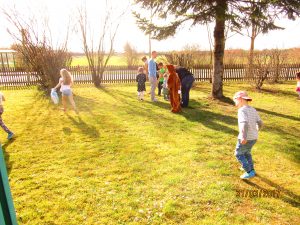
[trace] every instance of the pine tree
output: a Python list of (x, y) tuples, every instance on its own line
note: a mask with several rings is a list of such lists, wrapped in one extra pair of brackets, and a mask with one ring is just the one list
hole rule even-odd
[[(283, 14), (287, 15), (289, 19), (295, 19), (295, 17), (300, 15), (300, 0), (212, 0), (135, 0), (135, 3), (146, 10), (152, 10), (153, 15), (157, 18), (152, 20), (143, 17), (141, 13), (133, 12), (137, 20), (138, 26), (147, 34), (152, 34), (152, 38), (160, 40), (174, 35), (179, 27), (183, 25), (187, 21), (191, 20), (193, 25), (214, 22), (214, 57), (211, 94), (213, 98), (223, 98), (223, 83), (222, 79), (224, 70), (223, 62), (225, 46), (225, 24), (230, 24), (230, 30), (239, 30), (251, 24), (251, 18), (261, 22), (256, 24), (268, 24), (269, 27), (275, 26), (273, 21), (268, 19), (271, 14), (279, 15)], [(171, 22), (166, 25), (157, 25), (151, 21), (161, 21), (167, 18)], [(253, 7), (259, 9), (264, 9), (264, 11), (257, 10), (253, 12)]]

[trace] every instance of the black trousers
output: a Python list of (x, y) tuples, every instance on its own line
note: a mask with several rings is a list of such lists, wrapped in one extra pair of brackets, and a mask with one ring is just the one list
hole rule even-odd
[(160, 96), (161, 95), (161, 91), (163, 87), (163, 82), (158, 82), (158, 95)]
[(187, 107), (189, 102), (189, 93), (194, 81), (195, 81), (194, 77), (192, 76), (187, 76), (183, 78), (181, 82), (181, 91), (182, 97), (181, 106), (183, 107)]

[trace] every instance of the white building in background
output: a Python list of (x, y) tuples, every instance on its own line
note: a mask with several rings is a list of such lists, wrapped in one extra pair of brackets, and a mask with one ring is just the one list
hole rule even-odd
[(3, 70), (7, 68), (15, 68), (16, 64), (15, 57), (16, 52), (15, 50), (7, 49), (0, 49), (0, 68)]

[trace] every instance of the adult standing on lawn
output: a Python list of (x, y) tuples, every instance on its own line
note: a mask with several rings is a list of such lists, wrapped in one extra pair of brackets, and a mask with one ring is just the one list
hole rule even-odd
[(172, 65), (167, 65), (167, 68), (170, 74), (167, 82), (169, 90), (170, 104), (171, 102), (172, 110), (170, 110), (174, 113), (180, 112), (181, 111), (180, 98), (180, 91), (181, 93), (180, 86), (180, 80), (175, 70), (175, 67)]
[(151, 101), (156, 102), (157, 102), (157, 99), (155, 97), (155, 91), (157, 84), (157, 76), (156, 78), (157, 72), (157, 66), (155, 60), (157, 56), (157, 52), (156, 51), (152, 51), (151, 56), (151, 58), (148, 63), (148, 75), (151, 89), (150, 91), (151, 97)]
[(189, 93), (195, 80), (194, 76), (193, 75), (189, 70), (184, 67), (180, 66), (176, 66), (175, 69), (175, 70), (179, 77), (181, 82), (181, 93), (182, 97), (181, 106), (184, 107), (188, 107), (189, 99)]

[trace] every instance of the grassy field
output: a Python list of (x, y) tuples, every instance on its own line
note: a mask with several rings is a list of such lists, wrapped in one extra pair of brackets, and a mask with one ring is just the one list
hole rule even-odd
[[(3, 90), (7, 100), (3, 116), (4, 122), (18, 135), (15, 140), (7, 143), (5, 133), (1, 132), (0, 136), (7, 163), (11, 188), (19, 224), (37, 225), (68, 224), (191, 224), (300, 224), (300, 182), (299, 178), (300, 148), (300, 101), (296, 100), (295, 82), (268, 86), (260, 93), (243, 84), (224, 84), (224, 94), (230, 98), (238, 89), (246, 89), (254, 100), (252, 104), (259, 112), (266, 126), (260, 133), (260, 138), (252, 151), (258, 176), (246, 182), (239, 179), (241, 172), (233, 153), (236, 141), (237, 131), (236, 108), (229, 103), (213, 101), (208, 98), (210, 85), (206, 83), (199, 83), (191, 92), (190, 108), (184, 109), (181, 114), (171, 114), (169, 103), (163, 100), (154, 104), (150, 102), (147, 94), (145, 103), (136, 101), (136, 85), (108, 85), (100, 89), (89, 86), (78, 86), (74, 88), (75, 99), (80, 112), (78, 116), (72, 111), (64, 113), (35, 89), (15, 90)], [(259, 191), (263, 189), (280, 191), (279, 197), (249, 197), (238, 196), (239, 191)]]
[[(108, 65), (113, 66), (127, 66), (127, 60), (125, 56), (119, 55), (115, 55), (111, 57), (108, 63)], [(86, 57), (84, 56), (73, 56), (71, 66), (88, 66), (88, 62)], [(137, 55), (136, 61), (135, 63), (140, 66), (144, 65), (142, 64), (144, 63), (140, 60), (143, 55), (142, 54), (138, 56)], [(158, 56), (157, 58), (157, 62), (161, 62), (165, 63), (166, 61), (167, 60), (163, 57), (165, 56)]]
[[(108, 64), (109, 65), (125, 66), (127, 65), (126, 58), (120, 55), (121, 56), (117, 55), (119, 56), (112, 56), (109, 61)], [(88, 62), (86, 57), (84, 56), (73, 56), (71, 66), (88, 66)]]
[[(248, 63), (248, 58), (249, 54), (247, 50), (236, 50), (232, 49), (230, 50), (225, 50), (224, 57), (224, 64), (244, 64), (244, 65)], [(299, 64), (300, 52), (298, 49), (290, 49), (280, 55), (280, 56), (283, 61), (283, 65), (287, 63), (294, 64), (296, 63)], [(203, 52), (193, 53), (193, 58), (195, 65), (207, 65), (211, 64), (212, 56), (209, 51), (201, 51)], [(111, 57), (107, 65), (123, 66), (127, 66), (127, 61), (125, 55), (119, 54)], [(86, 57), (82, 55), (83, 56), (73, 56), (71, 66), (87, 66), (88, 64)], [(162, 62), (166, 64), (167, 60), (165, 57), (164, 53), (158, 53), (158, 57), (155, 62)], [(139, 54), (137, 57), (137, 63), (142, 66), (142, 61), (140, 60), (143, 54)], [(191, 52), (188, 53), (191, 54)]]

